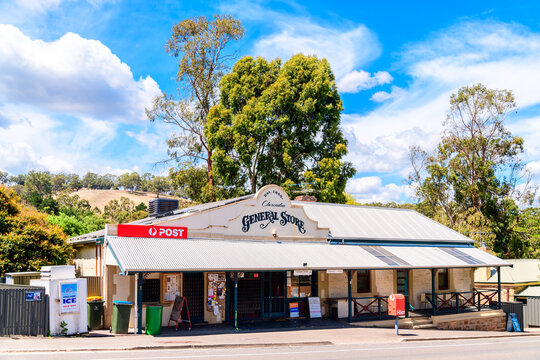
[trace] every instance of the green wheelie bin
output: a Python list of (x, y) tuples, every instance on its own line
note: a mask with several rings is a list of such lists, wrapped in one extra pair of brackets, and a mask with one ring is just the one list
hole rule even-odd
[(162, 323), (162, 319), (163, 305), (147, 305), (146, 310), (146, 334), (151, 335), (157, 335), (161, 334)]
[(87, 325), (89, 330), (94, 330), (102, 328), (102, 323), (104, 312), (103, 306), (104, 302), (101, 297), (87, 297)]
[(126, 301), (113, 301), (113, 308), (112, 329), (112, 333), (119, 334), (128, 334), (130, 316), (131, 312), (132, 302)]

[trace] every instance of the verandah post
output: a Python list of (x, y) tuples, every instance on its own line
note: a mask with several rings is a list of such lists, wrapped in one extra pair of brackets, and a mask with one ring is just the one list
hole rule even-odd
[(139, 272), (139, 273), (136, 274), (136, 283), (137, 295), (136, 299), (137, 303), (137, 332), (138, 334), (142, 334), (142, 312), (143, 314), (142, 305), (142, 298), (143, 278), (143, 274)]
[(501, 297), (501, 274), (500, 267), (497, 267), (497, 274), (498, 292), (498, 308), (500, 309), (502, 308)]
[(348, 282), (348, 320), (350, 324), (352, 321), (352, 277), (351, 270), (348, 270), (347, 274)]
[(436, 309), (437, 305), (436, 298), (435, 279), (435, 269), (431, 269), (431, 274), (432, 292), (432, 297), (431, 301), (432, 305), (432, 315), (436, 315)]
[(407, 268), (404, 272), (405, 273), (404, 280), (404, 286), (405, 306), (405, 317), (408, 318), (409, 316), (409, 287), (408, 283), (409, 271)]
[(235, 271), (234, 274), (234, 325), (236, 330), (238, 330), (237, 322), (238, 316), (238, 298), (237, 300), (238, 294), (238, 272)]

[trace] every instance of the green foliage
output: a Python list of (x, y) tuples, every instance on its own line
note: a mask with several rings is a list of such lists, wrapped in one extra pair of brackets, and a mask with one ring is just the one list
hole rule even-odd
[(522, 243), (526, 244), (526, 249), (525, 253), (526, 257), (536, 259), (540, 258), (540, 208), (528, 208), (521, 211), (519, 217), (515, 230), (516, 232), (521, 238)]
[(178, 169), (171, 169), (170, 172), (171, 183), (172, 187), (178, 191), (180, 196), (199, 203), (204, 203), (212, 201), (216, 199), (223, 199), (246, 195), (243, 191), (233, 186), (228, 187), (224, 186), (220, 178), (217, 176), (215, 185), (210, 187), (207, 179), (207, 168), (195, 166), (187, 162), (180, 164)]
[(173, 27), (171, 39), (167, 42), (166, 49), (169, 54), (180, 59), (178, 65), (177, 80), (180, 84), (179, 101), (170, 95), (164, 94), (156, 98), (152, 108), (146, 111), (148, 118), (152, 121), (161, 121), (165, 123), (174, 125), (179, 133), (173, 133), (167, 141), (169, 159), (180, 163), (187, 162), (186, 165), (179, 164), (182, 169), (194, 163), (196, 168), (199, 163), (204, 163), (206, 168), (208, 194), (214, 200), (214, 179), (212, 169), (212, 152), (208, 146), (204, 131), (204, 126), (211, 107), (216, 103), (218, 83), (227, 67), (227, 62), (233, 57), (224, 50), (231, 41), (240, 39), (245, 33), (239, 21), (229, 16), (221, 16), (217, 15), (211, 20), (205, 17), (196, 17), (182, 21)]
[(73, 254), (73, 249), (66, 241), (66, 236), (58, 226), (51, 224), (47, 221), (47, 215), (27, 208), (21, 205), (21, 201), (14, 191), (0, 185), (0, 274), (12, 271), (35, 271), (46, 265), (59, 265), (66, 264)]
[(66, 336), (68, 331), (67, 324), (63, 319), (60, 323), (61, 332), (59, 333), (63, 336)]
[(262, 58), (244, 57), (235, 64), (230, 74), (224, 76), (220, 84), (221, 103), (212, 108), (207, 119), (205, 134), (212, 152), (213, 170), (223, 181), (225, 186), (233, 186), (243, 190), (245, 183), (249, 184), (249, 190), (253, 193), (261, 186), (272, 183), (280, 185), (304, 182), (315, 182), (314, 188), (320, 201), (345, 202), (344, 191), (346, 181), (356, 173), (351, 165), (340, 160), (347, 152), (346, 141), (340, 128), (340, 114), (343, 108), (336, 86), (334, 76), (327, 61), (299, 54), (294, 56), (282, 65), (279, 59), (269, 62)]
[(522, 257), (525, 247), (514, 229), (520, 212), (514, 198), (523, 203), (529, 203), (534, 197), (535, 190), (527, 187), (520, 193), (516, 186), (525, 167), (518, 156), (523, 152), (523, 139), (512, 135), (504, 126), (504, 119), (515, 107), (514, 97), (510, 90), (490, 90), (480, 84), (470, 87), (463, 87), (450, 98), (450, 108), (441, 142), (433, 154), (429, 154), (416, 147), (411, 149), (410, 156), (414, 172), (408, 177), (416, 189), (416, 194), (430, 217), (438, 218), (444, 223), (453, 228), (466, 234), (489, 233), (488, 243), (497, 254), (506, 257)]
[(144, 218), (148, 216), (148, 212), (143, 210), (137, 210), (134, 202), (129, 199), (125, 197), (121, 197), (120, 201), (116, 200), (112, 200), (104, 207), (103, 218), (110, 223), (116, 224), (116, 223), (120, 224)]
[(151, 181), (149, 185), (149, 190), (150, 190), (155, 193), (157, 198), (159, 198), (159, 194), (162, 193), (166, 192), (171, 190), (171, 182), (169, 178), (167, 177), (159, 176), (155, 176)]
[(141, 184), (141, 179), (140, 175), (136, 172), (131, 172), (133, 173), (125, 173), (119, 176), (117, 180), (118, 185), (122, 186), (125, 190), (130, 190), (130, 192), (132, 192), (137, 189), (138, 189)]

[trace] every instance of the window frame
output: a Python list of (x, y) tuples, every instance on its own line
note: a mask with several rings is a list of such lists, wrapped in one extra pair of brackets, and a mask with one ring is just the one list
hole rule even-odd
[[(356, 270), (356, 292), (359, 293), (370, 293), (372, 292), (371, 287), (372, 289), (371, 278), (371, 270), (365, 269), (358, 269), (360, 270)], [(367, 279), (367, 288), (365, 287), (360, 287), (359, 279)]]
[[(437, 269), (437, 289), (440, 291), (446, 291), (450, 290), (450, 272), (448, 268), (440, 268), (442, 269)], [(446, 286), (445, 287), (441, 287), (441, 277), (442, 275), (445, 279)]]

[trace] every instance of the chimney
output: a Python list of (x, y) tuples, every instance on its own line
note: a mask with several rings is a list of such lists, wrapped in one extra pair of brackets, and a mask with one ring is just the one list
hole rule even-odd
[(313, 202), (317, 202), (317, 198), (315, 196), (307, 195), (299, 195), (294, 198), (295, 201), (300, 201)]

